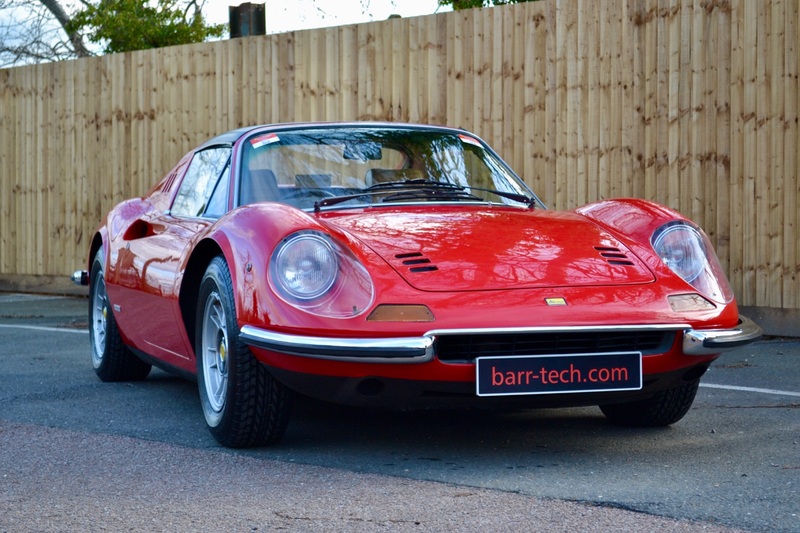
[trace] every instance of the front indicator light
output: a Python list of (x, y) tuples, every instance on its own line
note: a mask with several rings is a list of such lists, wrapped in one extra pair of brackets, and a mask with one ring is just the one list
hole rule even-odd
[(423, 305), (384, 304), (376, 307), (367, 318), (368, 321), (381, 322), (432, 322), (436, 320), (430, 309)]
[(698, 294), (683, 294), (681, 295), (670, 295), (668, 298), (669, 303), (673, 311), (677, 313), (692, 311), (698, 311), (711, 310), (717, 307), (712, 303)]

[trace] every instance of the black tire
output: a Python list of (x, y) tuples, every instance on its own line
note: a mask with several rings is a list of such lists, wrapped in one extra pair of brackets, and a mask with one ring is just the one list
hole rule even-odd
[(267, 445), (278, 442), (285, 432), (291, 413), (292, 393), (272, 376), (264, 365), (255, 359), (247, 345), (240, 342), (230, 273), (224, 258), (218, 255), (209, 265), (200, 285), (197, 314), (196, 341), (197, 376), (202, 410), (212, 436), (223, 446), (237, 448)]
[(677, 387), (661, 391), (649, 398), (632, 402), (602, 405), (600, 407), (605, 416), (611, 421), (617, 424), (632, 427), (661, 427), (674, 424), (684, 417), (691, 407), (699, 387), (700, 380), (698, 379), (682, 384)]
[(150, 373), (151, 365), (143, 361), (133, 354), (123, 342), (110, 304), (107, 296), (104, 275), (104, 255), (102, 249), (95, 256), (91, 269), (90, 286), (90, 298), (88, 318), (92, 351), (92, 363), (95, 372), (100, 379), (105, 382), (137, 381), (144, 380)]

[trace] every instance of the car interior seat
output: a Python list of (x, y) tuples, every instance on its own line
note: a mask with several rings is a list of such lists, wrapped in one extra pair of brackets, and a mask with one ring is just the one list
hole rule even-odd
[(276, 177), (273, 171), (269, 169), (251, 169), (243, 177), (241, 185), (240, 198), (240, 205), (244, 205), (261, 202), (272, 202), (279, 201), (281, 196), (277, 183)]

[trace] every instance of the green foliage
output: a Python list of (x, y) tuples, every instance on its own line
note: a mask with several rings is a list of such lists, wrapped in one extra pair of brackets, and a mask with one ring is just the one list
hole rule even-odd
[(113, 53), (162, 47), (200, 42), (213, 37), (221, 37), (225, 30), (225, 25), (207, 25), (201, 13), (197, 3), (191, 0), (181, 8), (178, 0), (158, 0), (152, 3), (145, 0), (101, 0), (96, 4), (92, 4), (84, 10), (75, 15), (69, 24), (69, 29), (86, 35), (90, 41), (104, 46), (104, 53)]
[(454, 10), (458, 10), (489, 7), (520, 3), (532, 1), (539, 1), (537, 0), (438, 0), (439, 5), (446, 6), (451, 6)]

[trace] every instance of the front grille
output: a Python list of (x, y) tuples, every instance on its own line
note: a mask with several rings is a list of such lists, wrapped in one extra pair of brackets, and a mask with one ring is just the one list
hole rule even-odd
[(585, 332), (579, 331), (551, 332), (443, 335), (436, 338), (435, 348), (437, 356), (440, 360), (448, 362), (473, 362), (477, 357), (496, 356), (521, 356), (620, 352), (640, 352), (644, 355), (666, 352), (674, 342), (676, 331), (644, 331), (611, 331)]

